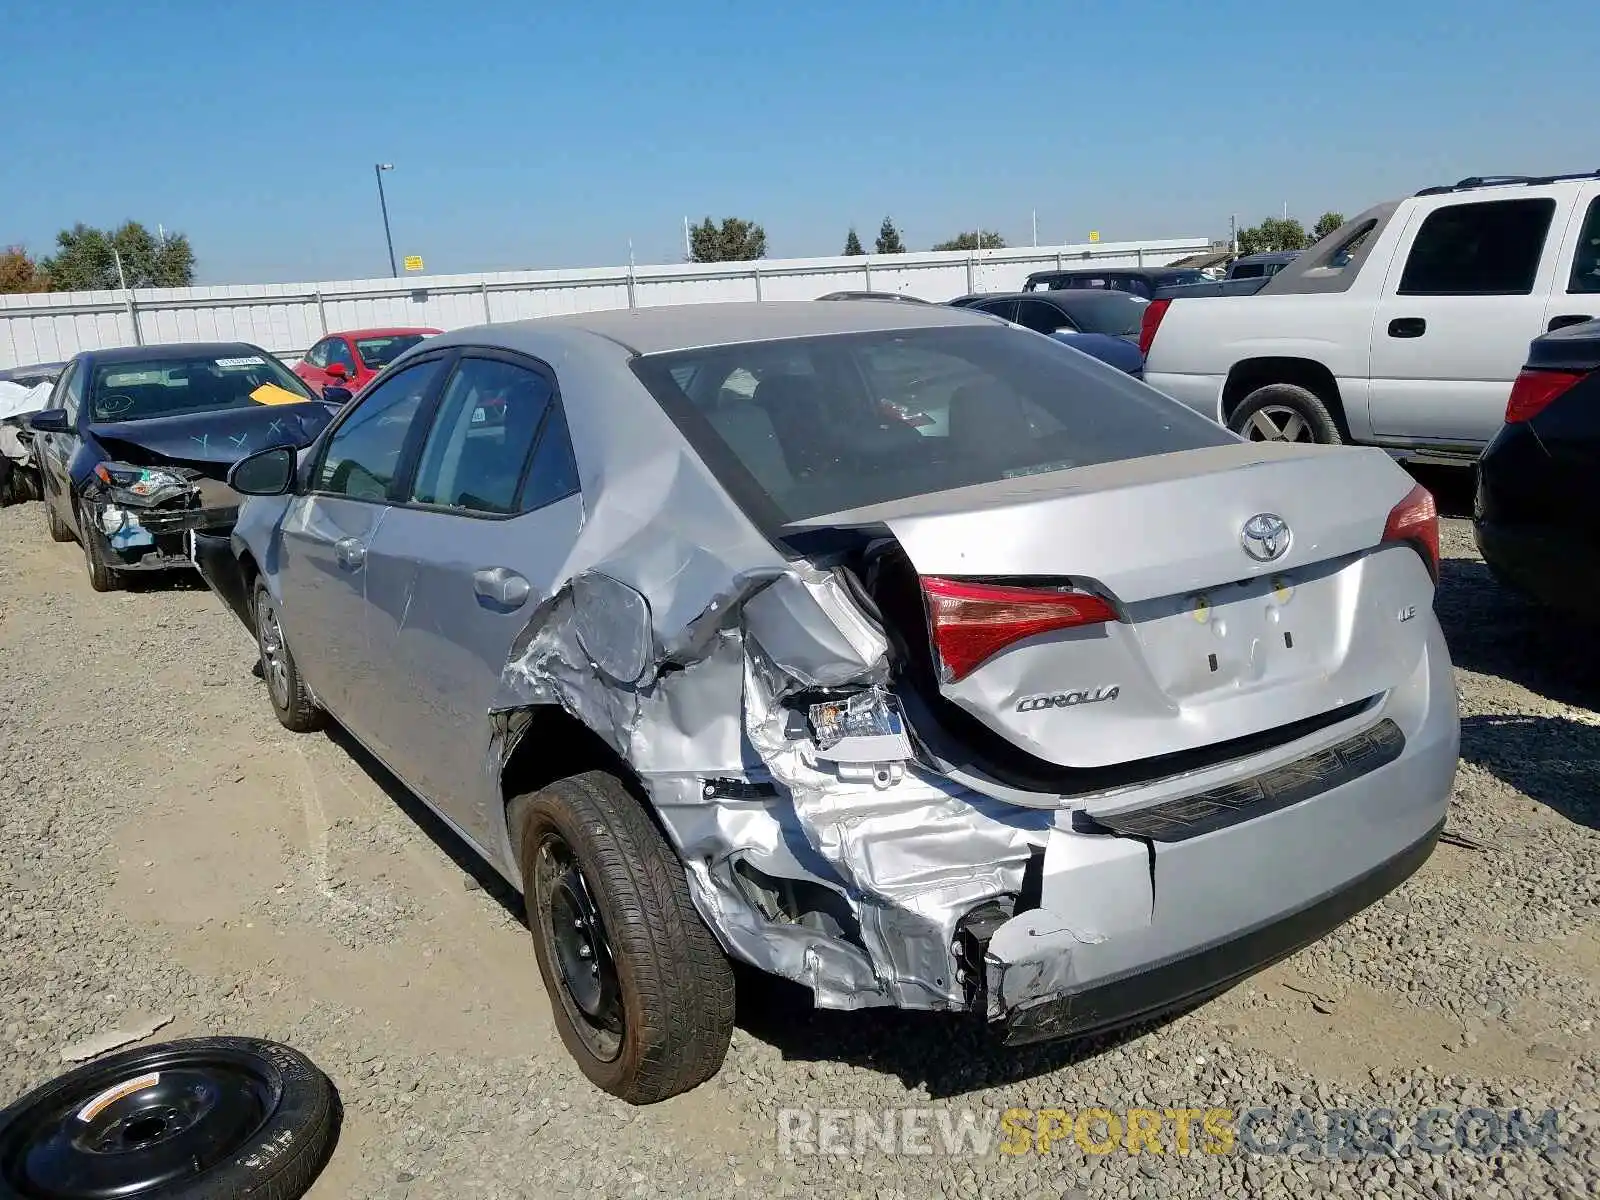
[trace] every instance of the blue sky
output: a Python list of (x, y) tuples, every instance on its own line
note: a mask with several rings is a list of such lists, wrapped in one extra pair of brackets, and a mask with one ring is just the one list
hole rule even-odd
[(189, 234), (202, 282), (297, 281), (388, 274), (372, 166), (383, 160), (397, 254), (423, 254), (429, 273), (624, 263), (630, 237), (640, 263), (682, 258), (682, 217), (743, 215), (764, 223), (771, 257), (837, 254), (852, 223), (868, 245), (887, 212), (915, 249), (981, 223), (1025, 244), (1037, 208), (1040, 241), (1225, 234), (1230, 212), (1248, 224), (1287, 205), (1303, 221), (1473, 173), (1528, 173), (1600, 167), (1591, 118), (1600, 5), (1472, 0), (1267, 4), (1237, 0), (988, 0), (612, 3), (372, 0), (306, 2), (15, 0), (5, 20), (7, 60), (0, 76), (0, 240), (46, 253), (59, 227), (136, 219)]

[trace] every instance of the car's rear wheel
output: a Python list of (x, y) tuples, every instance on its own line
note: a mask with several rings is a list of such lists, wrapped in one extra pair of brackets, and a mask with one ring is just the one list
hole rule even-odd
[(734, 1016), (734, 982), (731, 966), (692, 903), (683, 864), (636, 800), (614, 775), (592, 772), (562, 780), (512, 802), (527, 916), (541, 972), (563, 1042), (586, 1076), (598, 1087), (632, 1104), (650, 1104), (692, 1089), (718, 1072), (729, 1046)]
[(48, 534), (52, 541), (60, 543), (73, 541), (73, 534), (66, 524), (61, 520), (48, 496), (41, 493)]
[(90, 585), (94, 591), (103, 593), (121, 590), (125, 582), (123, 573), (109, 564), (101, 533), (92, 524), (88, 514), (80, 507), (78, 514), (78, 522)]
[(1229, 419), (1228, 428), (1251, 441), (1275, 441), (1342, 445), (1343, 440), (1336, 421), (1321, 398), (1306, 388), (1286, 383), (1277, 383), (1261, 387), (1248, 394)]
[(312, 732), (326, 724), (326, 714), (312, 698), (302, 679), (284, 636), (277, 605), (265, 583), (258, 581), (254, 592), (253, 605), (262, 673), (274, 713), (285, 728), (293, 732)]

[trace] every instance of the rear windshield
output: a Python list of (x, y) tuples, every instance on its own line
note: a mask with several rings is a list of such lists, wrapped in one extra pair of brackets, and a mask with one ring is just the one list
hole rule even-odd
[(235, 356), (179, 357), (119, 363), (96, 363), (88, 395), (92, 420), (123, 422), (199, 412), (243, 408), (261, 404), (297, 403), (314, 399), (299, 378), (268, 355), (243, 352)]
[(1142, 296), (1120, 291), (1088, 294), (1081, 297), (1074, 296), (1066, 305), (1066, 310), (1083, 332), (1123, 336), (1135, 336), (1139, 334), (1144, 313), (1150, 302)]
[(356, 339), (355, 343), (358, 354), (365, 365), (376, 370), (385, 367), (402, 353), (424, 340), (427, 334), (399, 334)]
[(1206, 276), (1198, 269), (1184, 269), (1178, 271), (1168, 272), (1158, 277), (1157, 286), (1167, 286), (1184, 285), (1204, 281)]
[(1235, 441), (1222, 427), (1113, 368), (1048, 338), (1008, 326), (987, 325), (841, 335), (732, 345), (644, 356), (632, 363), (640, 379), (747, 513), (770, 533), (787, 523), (881, 502), (998, 480)]

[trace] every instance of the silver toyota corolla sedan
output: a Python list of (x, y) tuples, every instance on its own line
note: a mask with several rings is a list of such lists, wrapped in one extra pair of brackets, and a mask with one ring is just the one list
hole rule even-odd
[(1245, 442), (1116, 370), (1042, 335), (948, 307), (846, 301), (689, 306), (592, 313), (470, 329), (430, 339), (398, 360), (307, 449), (274, 448), (240, 462), (229, 481), (249, 498), (231, 535), (194, 539), (207, 580), (256, 634), (273, 709), (289, 729), (309, 730), (331, 715), (523, 893), (539, 964), (565, 1044), (591, 1081), (630, 1102), (653, 1102), (695, 1086), (718, 1070), (732, 1029), (734, 959), (803, 984), (825, 1008), (887, 1006), (974, 1014), (1010, 1043), (1079, 1035), (1192, 1004), (1320, 936), (1406, 879), (1429, 855), (1447, 810), (1460, 736), (1452, 669), (1432, 604), (1439, 557), (1435, 504), (1379, 449)]

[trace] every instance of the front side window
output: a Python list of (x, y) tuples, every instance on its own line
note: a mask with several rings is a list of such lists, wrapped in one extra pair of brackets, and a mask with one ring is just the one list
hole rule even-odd
[(1238, 279), (1263, 277), (1266, 273), (1265, 265), (1257, 261), (1257, 263), (1248, 263), (1236, 264), (1231, 274), (1232, 278)]
[(245, 352), (217, 357), (177, 356), (119, 362), (95, 361), (88, 392), (92, 420), (123, 422), (280, 403), (310, 401), (313, 397), (303, 382), (274, 358), (261, 353)]
[[(463, 357), (444, 392), (435, 420), (423, 449), (411, 497), (414, 502), (502, 516), (537, 507), (575, 491), (575, 476), (556, 464), (571, 457), (552, 382), (540, 372), (501, 360)], [(547, 442), (554, 444), (553, 455), (542, 457), (533, 453)]]
[(1448, 205), (1428, 214), (1417, 232), (1397, 290), (1403, 295), (1531, 295), (1555, 206), (1551, 197)]
[(346, 340), (342, 338), (329, 339), (327, 354), (327, 366), (339, 365), (344, 367), (347, 373), (353, 375), (357, 369), (355, 359)]
[(362, 396), (330, 436), (314, 479), (315, 491), (373, 502), (384, 502), (397, 472), (412, 423), (443, 368), (441, 359), (419, 363), (396, 374)]
[(1567, 289), (1569, 293), (1593, 294), (1600, 293), (1600, 196), (1589, 204), (1575, 254)]
[[(988, 324), (853, 334), (750, 343), (643, 356), (632, 363), (635, 373), (747, 513), (769, 531), (788, 523), (864, 505), (1055, 470), (1232, 442), (1232, 435), (1197, 413), (1129, 379), (1125, 374), (1049, 339), (1026, 336), (1011, 327)], [(675, 370), (691, 364), (705, 378), (723, 380), (738, 369), (760, 381), (748, 398), (702, 386), (692, 398), (674, 383)], [(811, 371), (773, 370), (773, 360), (809, 359)]]

